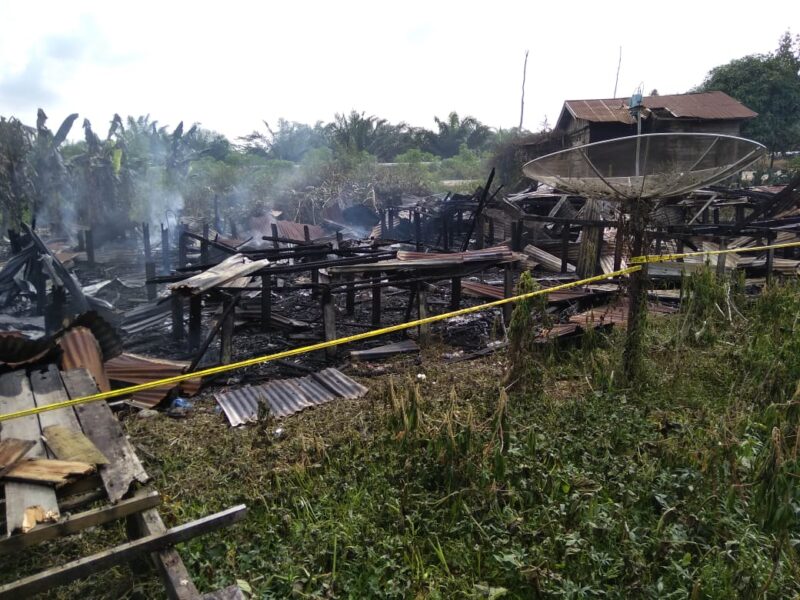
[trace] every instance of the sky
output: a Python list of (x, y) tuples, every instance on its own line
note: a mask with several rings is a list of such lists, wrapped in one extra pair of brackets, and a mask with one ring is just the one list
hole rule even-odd
[[(304, 1), (150, 2), (0, 0), (0, 114), (35, 124), (37, 107), (46, 110), (53, 131), (70, 112), (89, 119), (100, 133), (114, 115), (148, 115), (163, 125), (196, 123), (234, 139), (282, 119), (313, 124), (354, 109), (395, 122), (434, 128), (434, 116), (444, 117), (454, 110), (499, 129), (519, 126), (524, 54), (529, 50), (523, 126), (538, 131), (546, 117), (552, 127), (565, 99), (612, 98), (620, 52), (622, 57), (616, 96), (629, 96), (638, 86), (664, 94), (685, 92), (702, 82), (709, 69), (746, 55), (774, 51), (784, 30), (800, 33), (800, 1), (771, 1), (757, 13), (751, 1), (654, 3), (461, 1), (407, 0), (402, 2)], [(73, 127), (72, 138), (80, 136), (80, 127)]]

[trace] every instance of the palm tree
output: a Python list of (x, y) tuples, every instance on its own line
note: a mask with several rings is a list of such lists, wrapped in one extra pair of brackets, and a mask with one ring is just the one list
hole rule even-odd
[(471, 150), (482, 150), (491, 136), (491, 129), (470, 115), (462, 119), (454, 110), (444, 120), (434, 117), (438, 130), (437, 132), (424, 131), (421, 135), (424, 149), (444, 158), (455, 156), (463, 143)]

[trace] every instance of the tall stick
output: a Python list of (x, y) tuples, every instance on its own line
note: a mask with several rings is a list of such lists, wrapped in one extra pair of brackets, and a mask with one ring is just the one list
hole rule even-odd
[(615, 84), (613, 96), (613, 98), (617, 98), (617, 89), (620, 70), (621, 65), (622, 53), (622, 46), (620, 46), (619, 51), (619, 56), (618, 65), (616, 73)]
[(522, 89), (521, 102), (521, 110), (520, 117), (519, 128), (521, 131), (523, 124), (524, 108), (525, 90), (526, 80), (527, 64), (529, 51), (526, 49), (525, 53), (523, 73)]

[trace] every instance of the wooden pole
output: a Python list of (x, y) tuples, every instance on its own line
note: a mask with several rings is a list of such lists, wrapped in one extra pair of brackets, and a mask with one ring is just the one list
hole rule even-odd
[(260, 305), (261, 311), (261, 331), (265, 333), (269, 331), (271, 318), (271, 307), (272, 303), (271, 296), (271, 275), (261, 275), (261, 301)]
[(379, 326), (381, 322), (381, 293), (380, 278), (376, 278), (373, 280), (372, 293), (372, 326)]
[(150, 301), (155, 300), (157, 295), (156, 283), (151, 281), (156, 277), (156, 266), (154, 262), (150, 261), (145, 263), (146, 288), (147, 298)]
[(183, 300), (182, 296), (174, 292), (171, 297), (172, 319), (172, 332), (173, 340), (180, 341), (184, 338), (184, 327), (183, 323), (184, 315)]
[(457, 310), (460, 308), (461, 300), (461, 277), (451, 277), (451, 299), (450, 306), (451, 310)]
[[(324, 335), (325, 341), (330, 341), (336, 338), (336, 316), (334, 299), (329, 286), (325, 285), (322, 289), (321, 298)], [(330, 361), (335, 361), (337, 353), (337, 346), (332, 346), (325, 349), (326, 360)]]
[(142, 223), (143, 241), (143, 246), (144, 250), (145, 262), (147, 263), (152, 261), (152, 255), (150, 235), (149, 224), (145, 222)]
[(347, 278), (346, 293), (346, 300), (345, 311), (347, 315), (353, 315), (355, 312), (355, 293), (354, 284), (355, 274), (349, 274), (345, 277)]
[(414, 214), (415, 241), (416, 245), (416, 251), (420, 253), (423, 249), (422, 231), (421, 214), (419, 211), (415, 211)]
[(199, 347), (201, 341), (202, 327), (202, 294), (195, 294), (190, 297), (189, 308), (189, 317), (188, 346), (190, 351)]
[(235, 320), (235, 306), (231, 308), (228, 304), (235, 301), (231, 299), (226, 302), (226, 309), (229, 309), (222, 322), (220, 338), (220, 360), (221, 364), (228, 364), (232, 362), (233, 337)]
[(163, 274), (169, 274), (171, 270), (170, 267), (170, 243), (169, 228), (161, 224), (161, 236), (162, 242), (161, 246), (162, 254), (162, 270)]
[[(416, 283), (418, 314), (418, 318), (421, 319), (427, 318), (428, 314), (427, 295), (427, 286), (425, 282)], [(418, 326), (418, 338), (420, 344), (426, 343), (429, 339), (430, 325), (426, 324)]]
[[(507, 298), (512, 297), (514, 293), (513, 278), (513, 271), (511, 262), (504, 265), (504, 297)], [(513, 309), (512, 303), (503, 305), (503, 316), (506, 327), (510, 326)]]

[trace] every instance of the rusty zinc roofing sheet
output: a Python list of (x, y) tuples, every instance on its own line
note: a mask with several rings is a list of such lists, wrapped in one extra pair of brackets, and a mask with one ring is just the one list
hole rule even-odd
[(329, 368), (302, 378), (282, 380), (274, 380), (259, 386), (246, 386), (224, 393), (215, 394), (215, 398), (225, 413), (232, 427), (257, 420), (260, 404), (266, 404), (271, 414), (277, 417), (285, 417), (298, 412), (306, 408), (326, 403), (339, 398), (355, 399), (367, 393), (367, 388), (333, 368)]
[(88, 327), (78, 326), (68, 330), (60, 337), (58, 342), (63, 351), (62, 364), (62, 369), (66, 371), (81, 368), (85, 368), (95, 380), (100, 391), (109, 391), (111, 388), (109, 380), (103, 365), (102, 355), (99, 343)]
[[(722, 91), (703, 92), (703, 93), (652, 96), (643, 97), (643, 105), (650, 110), (666, 110), (675, 118), (718, 119), (747, 119), (757, 117), (756, 113)], [(628, 110), (629, 98), (612, 99), (570, 100), (565, 102), (565, 107), (575, 118), (593, 122), (618, 122), (633, 125), (634, 121)]]
[[(130, 384), (137, 384), (175, 376), (183, 373), (188, 366), (188, 362), (166, 360), (143, 356), (130, 353), (124, 353), (104, 363), (108, 377), (112, 380)], [(152, 407), (158, 404), (175, 386), (171, 384), (135, 393), (131, 397), (131, 401), (134, 405), (142, 407)], [(185, 380), (179, 384), (180, 391), (189, 396), (196, 394), (199, 390), (201, 385), (201, 378)]]
[(16, 331), (8, 331), (6, 332), (0, 332), (0, 365), (6, 365), (12, 368), (27, 364), (32, 364), (45, 357), (55, 346), (52, 340), (43, 339), (33, 340), (26, 337), (20, 332)]

